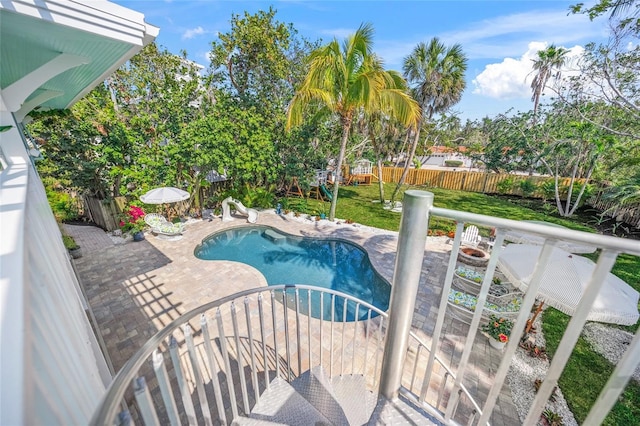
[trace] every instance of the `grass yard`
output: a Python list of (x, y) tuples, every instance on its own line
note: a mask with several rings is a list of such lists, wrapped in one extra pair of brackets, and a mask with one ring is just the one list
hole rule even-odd
[[(405, 189), (422, 189), (435, 193), (434, 205), (440, 207), (517, 220), (542, 220), (559, 224), (572, 229), (595, 232), (594, 227), (585, 224), (585, 216), (562, 218), (554, 214), (555, 210), (540, 206), (537, 210), (519, 205), (517, 197), (512, 198), (487, 196), (483, 194), (430, 188), (405, 186)], [(613, 366), (603, 357), (590, 350), (588, 343), (580, 338), (559, 381), (563, 393), (578, 422), (584, 421), (590, 407), (594, 402), (613, 370)], [(379, 199), (378, 184), (369, 186), (343, 187), (340, 190), (336, 216), (341, 219), (349, 219), (362, 224), (388, 230), (399, 231), (400, 214), (384, 210), (380, 204), (371, 202)], [(626, 388), (620, 399), (606, 419), (604, 425), (640, 425), (640, 384), (632, 381)], [(543, 329), (547, 342), (549, 355), (553, 355), (568, 324), (570, 317), (550, 307), (543, 316)], [(640, 258), (635, 256), (621, 255), (612, 271), (635, 289), (640, 291)], [(292, 210), (314, 215), (329, 211), (329, 203), (311, 199), (289, 198), (283, 200), (283, 207)], [(432, 218), (429, 228), (435, 232), (440, 231), (445, 233), (455, 229), (454, 222), (444, 219)], [(385, 194), (388, 199), (394, 187), (392, 184), (385, 184)], [(634, 333), (640, 324), (622, 328)], [(481, 233), (488, 236), (488, 229), (481, 229)]]

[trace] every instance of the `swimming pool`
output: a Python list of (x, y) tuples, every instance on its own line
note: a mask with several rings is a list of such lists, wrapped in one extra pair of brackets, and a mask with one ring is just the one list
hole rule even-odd
[[(322, 287), (342, 292), (358, 298), (371, 304), (384, 311), (388, 308), (390, 293), (390, 284), (375, 271), (365, 251), (357, 245), (338, 239), (308, 238), (291, 235), (267, 226), (244, 226), (221, 231), (207, 237), (195, 250), (195, 256), (204, 260), (225, 260), (241, 262), (253, 266), (265, 276), (268, 285), (293, 284), (304, 284)], [(335, 302), (334, 315), (335, 320), (342, 320), (344, 312), (343, 299)], [(326, 297), (323, 301), (323, 318), (330, 319), (331, 299)], [(347, 321), (353, 321), (355, 306), (351, 302), (347, 306)], [(319, 295), (312, 292), (312, 305), (319, 305)], [(319, 318), (319, 308), (312, 307), (312, 316)], [(306, 305), (307, 296), (306, 292), (300, 295), (301, 302)], [(301, 306), (302, 311), (307, 311), (306, 306)]]

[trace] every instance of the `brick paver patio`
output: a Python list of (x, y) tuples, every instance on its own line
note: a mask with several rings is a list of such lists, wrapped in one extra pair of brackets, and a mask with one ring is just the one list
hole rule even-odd
[[(199, 260), (194, 255), (194, 249), (206, 236), (223, 229), (247, 224), (245, 218), (239, 215), (235, 221), (223, 223), (219, 218), (209, 221), (196, 221), (187, 225), (187, 230), (182, 238), (161, 238), (148, 233), (144, 241), (116, 245), (104, 231), (96, 227), (65, 225), (66, 231), (74, 237), (83, 250), (84, 256), (73, 261), (91, 307), (111, 361), (116, 371), (140, 348), (147, 339), (180, 315), (206, 303), (242, 290), (267, 285), (263, 276), (255, 268), (236, 262)], [(381, 275), (391, 282), (395, 261), (397, 233), (346, 224), (337, 225), (324, 221), (318, 222), (302, 221), (262, 211), (257, 224), (269, 225), (294, 235), (334, 237), (352, 241), (366, 249), (373, 265)], [(435, 324), (442, 285), (451, 248), (445, 237), (428, 237), (413, 321), (414, 329), (428, 344)], [(500, 360), (500, 353), (489, 346), (486, 338), (479, 336), (476, 340), (470, 362), (474, 374), (469, 374), (464, 383), (479, 402), (484, 401)], [(465, 341), (467, 325), (447, 316), (446, 326), (440, 343), (439, 356), (453, 367), (458, 363)], [(505, 384), (490, 423), (498, 426), (520, 424), (507, 384)]]

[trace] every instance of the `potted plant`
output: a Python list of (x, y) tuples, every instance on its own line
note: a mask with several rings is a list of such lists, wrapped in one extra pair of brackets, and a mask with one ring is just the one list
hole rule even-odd
[(68, 235), (63, 235), (62, 237), (65, 248), (69, 251), (70, 255), (75, 259), (82, 257), (82, 252), (80, 246), (78, 246), (73, 237), (72, 237)]
[(513, 322), (505, 318), (497, 316), (493, 314), (489, 317), (489, 322), (481, 327), (481, 329), (489, 338), (490, 345), (497, 349), (502, 349), (506, 344), (508, 342), (510, 333), (513, 327)]
[(129, 210), (128, 210), (119, 224), (121, 228), (123, 233), (130, 233), (133, 237), (133, 241), (140, 241), (144, 240), (144, 234), (143, 232), (146, 226), (146, 224), (143, 218), (145, 216), (145, 212), (139, 207), (135, 206), (130, 206)]

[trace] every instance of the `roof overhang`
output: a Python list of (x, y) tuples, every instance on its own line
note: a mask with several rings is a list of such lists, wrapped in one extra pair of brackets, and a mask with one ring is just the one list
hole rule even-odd
[(52, 109), (66, 109), (91, 90), (157, 36), (159, 29), (145, 22), (143, 14), (102, 0), (81, 3), (73, 0), (0, 0), (0, 86), (3, 103), (0, 107), (13, 112), (20, 122), (33, 108)]

